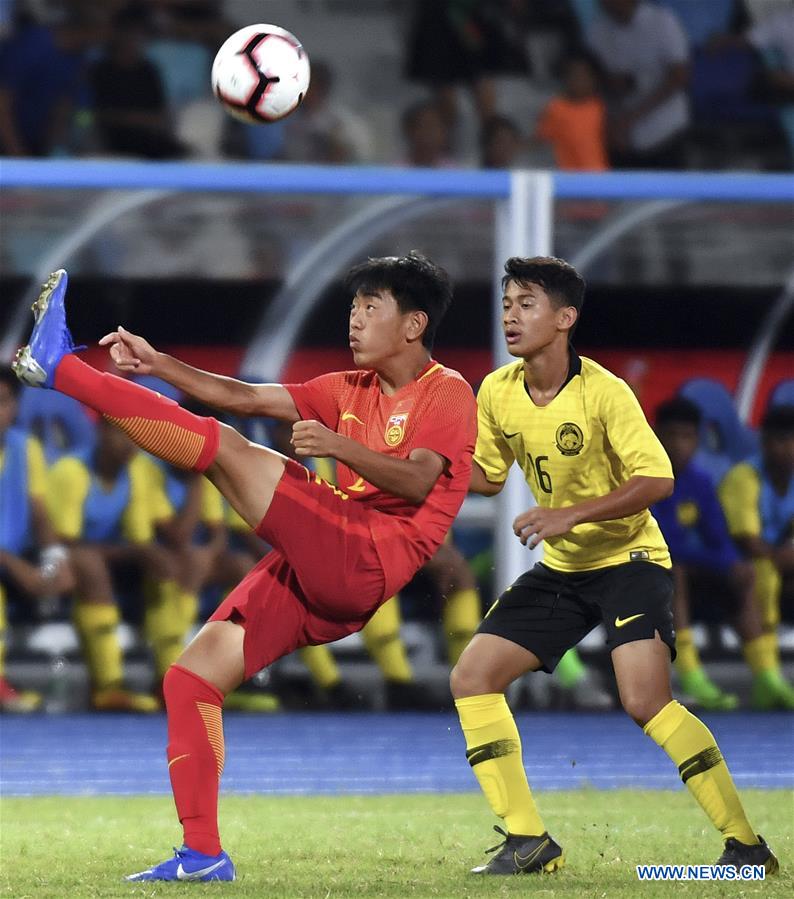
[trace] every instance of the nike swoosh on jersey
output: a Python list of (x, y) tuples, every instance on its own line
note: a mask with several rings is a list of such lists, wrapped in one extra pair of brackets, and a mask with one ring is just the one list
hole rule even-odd
[(620, 619), (619, 616), (616, 616), (615, 621), (615, 627), (621, 628), (627, 624), (644, 616), (646, 613), (640, 613), (630, 616), (624, 619)]
[(360, 419), (352, 412), (347, 411), (342, 413), (341, 417), (341, 421), (352, 420), (363, 426), (364, 422)]
[(354, 483), (349, 486), (350, 487), (345, 488), (347, 492), (364, 492), (366, 489), (366, 484), (363, 478), (359, 477)]
[(205, 868), (190, 872), (185, 871), (181, 863), (178, 866), (176, 874), (178, 880), (185, 881), (198, 880), (202, 877), (211, 873), (225, 864), (227, 860), (224, 859)]
[(503, 431), (503, 436), (507, 439), (511, 439), (519, 435), (520, 433), (521, 432), (517, 432), (508, 434), (508, 433)]
[(514, 853), (514, 862), (518, 868), (523, 869), (530, 866), (532, 863), (538, 856), (549, 844), (549, 839), (546, 839), (533, 851), (526, 857), (521, 857), (516, 850)]

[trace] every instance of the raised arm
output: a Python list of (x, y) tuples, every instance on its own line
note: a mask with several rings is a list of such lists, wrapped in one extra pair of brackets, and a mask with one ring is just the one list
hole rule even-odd
[(236, 379), (207, 372), (184, 363), (167, 354), (156, 351), (145, 339), (120, 327), (99, 340), (100, 345), (107, 346), (114, 363), (121, 371), (158, 377), (208, 406), (240, 416), (263, 416), (294, 422), (300, 418), (291, 394), (280, 384), (252, 384)]

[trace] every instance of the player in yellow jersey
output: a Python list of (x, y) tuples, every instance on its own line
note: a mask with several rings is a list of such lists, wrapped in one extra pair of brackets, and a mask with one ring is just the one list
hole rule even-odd
[[(0, 712), (34, 712), (43, 704), (41, 695), (32, 691), (17, 691), (5, 677), (6, 605), (6, 588), (10, 587), (14, 592), (35, 600), (58, 595), (73, 587), (73, 577), (65, 547), (57, 543), (45, 505), (47, 472), (44, 453), (38, 440), (23, 430), (14, 427), (18, 405), (19, 383), (8, 370), (0, 369)], [(31, 551), (40, 550), (37, 563), (31, 560)]]
[(519, 359), (494, 371), (484, 379), (478, 396), (479, 428), (470, 489), (486, 495), (499, 494), (514, 461), (521, 467), (537, 503), (512, 523), (517, 539), (533, 548), (543, 540), (545, 560), (519, 577), (496, 601), (452, 672), (451, 687), (466, 739), (467, 758), (494, 813), (506, 822), (505, 841), (488, 864), (474, 868), (472, 873), (507, 874), (556, 871), (564, 862), (563, 849), (549, 836), (533, 800), (522, 762), (519, 734), (503, 694), (512, 681), (529, 671), (553, 671), (561, 656), (599, 623), (604, 623), (621, 701), (626, 712), (674, 761), (683, 780), (726, 842), (720, 865), (763, 864), (770, 873), (778, 869), (777, 859), (749, 825), (729, 772), (711, 732), (671, 696), (670, 663), (675, 651), (671, 609), (672, 585), (668, 550), (648, 506), (668, 496), (674, 487), (670, 462), (627, 384), (591, 360), (578, 356), (569, 342), (582, 308), (585, 282), (572, 266), (556, 258), (508, 259), (503, 280), (503, 323), (508, 352)]

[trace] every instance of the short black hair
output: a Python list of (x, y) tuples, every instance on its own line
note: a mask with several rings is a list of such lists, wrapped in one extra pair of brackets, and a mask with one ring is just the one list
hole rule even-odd
[(515, 120), (505, 115), (495, 114), (486, 119), (481, 128), (480, 135), (480, 144), (482, 148), (486, 147), (496, 134), (503, 130), (509, 131), (517, 138), (521, 138), (521, 131)]
[(656, 411), (655, 423), (657, 427), (668, 424), (677, 423), (690, 424), (698, 428), (703, 418), (700, 409), (695, 403), (683, 396), (676, 396), (659, 405)]
[(794, 405), (788, 404), (782, 404), (769, 407), (766, 411), (760, 425), (762, 434), (766, 435), (785, 436), (794, 433)]
[(505, 290), (510, 282), (514, 281), (521, 285), (536, 284), (544, 290), (555, 307), (572, 306), (580, 313), (584, 302), (585, 281), (573, 266), (559, 258), (538, 256), (529, 258), (510, 257), (504, 265), (505, 274), (502, 278), (502, 289)]
[(4, 383), (9, 389), (12, 395), (16, 398), (18, 398), (21, 392), (22, 384), (12, 370), (12, 369), (4, 366), (0, 366), (0, 383)]
[(414, 103), (405, 108), (401, 116), (401, 128), (404, 133), (411, 129), (425, 112), (434, 112), (443, 119), (439, 103), (434, 98), (425, 98)]
[(452, 301), (452, 286), (446, 271), (419, 252), (412, 250), (406, 255), (398, 257), (375, 257), (353, 267), (345, 278), (345, 288), (351, 294), (372, 292), (380, 290), (389, 290), (394, 297), (402, 314), (419, 309), (428, 315), (428, 324), (422, 336), (423, 346), (432, 349), (437, 328)]

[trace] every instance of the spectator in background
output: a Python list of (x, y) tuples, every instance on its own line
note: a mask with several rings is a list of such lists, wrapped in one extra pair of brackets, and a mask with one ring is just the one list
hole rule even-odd
[(24, 13), (18, 15), (8, 38), (0, 44), (0, 154), (7, 156), (47, 156), (66, 142), (72, 112), (82, 83), (85, 50), (99, 34), (97, 29), (70, 22), (51, 28), (41, 25), (30, 15)]
[(752, 565), (742, 558), (731, 538), (713, 481), (693, 460), (698, 447), (701, 413), (697, 406), (686, 398), (677, 397), (659, 406), (656, 418), (656, 432), (672, 462), (675, 479), (674, 494), (653, 507), (652, 511), (660, 526), (671, 553), (675, 587), (673, 610), (677, 655), (674, 665), (684, 693), (704, 708), (714, 710), (732, 710), (738, 703), (737, 696), (722, 691), (707, 675), (701, 663), (690, 626), (692, 605), (699, 599), (709, 602), (719, 621), (727, 620), (737, 632), (742, 642), (745, 657), (753, 673), (753, 695), (765, 694), (768, 683), (779, 679), (774, 658), (767, 651), (755, 594), (755, 579)]
[(510, 118), (499, 114), (488, 119), (482, 126), (480, 137), (480, 150), (481, 154), (480, 163), (483, 168), (506, 169), (516, 167), (524, 146), (524, 141), (518, 125)]
[(614, 168), (680, 168), (684, 166), (684, 139), (690, 116), (686, 93), (689, 76), (689, 51), (686, 35), (678, 19), (671, 10), (644, 0), (600, 0), (601, 11), (588, 32), (588, 42), (605, 74), (609, 101), (609, 142), (611, 163)]
[(529, 69), (524, 48), (523, 34), (527, 0), (414, 0), (406, 51), (406, 74), (409, 79), (420, 83), (432, 91), (450, 138), (455, 137), (459, 121), (458, 91), (462, 86), (470, 91), (481, 128), (496, 114), (496, 91), (493, 76), (508, 74), (525, 75)]
[(773, 670), (764, 683), (754, 683), (753, 699), (756, 707), (794, 709), (794, 689), (784, 680), (780, 670), (777, 631), (780, 620), (781, 595), (794, 591), (794, 405), (781, 405), (768, 409), (761, 423), (761, 452), (730, 469), (720, 485), (719, 493), (731, 534), (745, 558), (752, 560), (755, 568), (757, 597), (764, 631), (762, 651)]
[(112, 32), (104, 56), (93, 65), (90, 72), (90, 81), (94, 96), (94, 106), (99, 133), (105, 152), (156, 159), (178, 158), (185, 155), (185, 146), (175, 137), (159, 70), (145, 57), (143, 48), (146, 35), (146, 16), (137, 6), (130, 6), (114, 16)]
[(568, 56), (563, 64), (563, 92), (548, 103), (540, 115), (535, 132), (536, 138), (553, 144), (556, 167), (563, 170), (600, 171), (609, 169), (606, 145), (606, 107), (599, 93), (597, 75), (593, 61), (585, 54)]
[[(44, 454), (39, 441), (24, 431), (13, 426), (16, 415), (20, 385), (10, 369), (0, 368), (0, 712), (32, 712), (40, 707), (43, 697), (32, 691), (17, 691), (5, 678), (6, 589), (10, 588), (22, 597), (37, 600), (52, 597), (71, 589), (74, 583), (65, 548), (57, 543), (46, 509), (47, 482)], [(38, 549), (38, 560), (32, 560)]]
[(404, 165), (434, 168), (450, 168), (457, 164), (448, 154), (449, 140), (449, 130), (438, 104), (433, 100), (423, 100), (405, 110), (402, 116), (402, 132), (405, 143)]
[(334, 76), (330, 67), (324, 60), (312, 60), (311, 84), (301, 106), (285, 122), (283, 157), (294, 162), (340, 163), (368, 162), (373, 156), (372, 136), (364, 119), (334, 97)]

